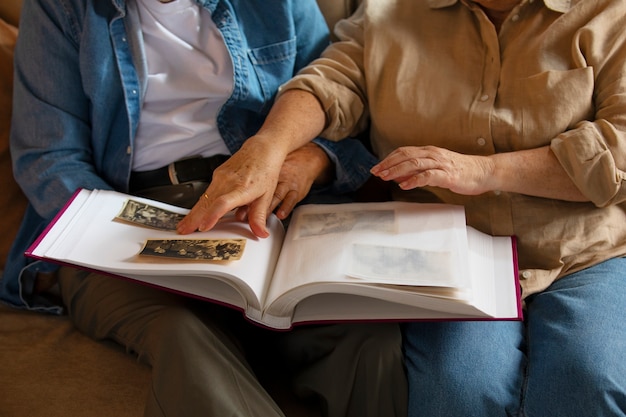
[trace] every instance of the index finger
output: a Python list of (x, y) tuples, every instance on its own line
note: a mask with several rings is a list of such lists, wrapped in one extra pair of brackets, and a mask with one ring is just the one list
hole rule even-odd
[(205, 192), (187, 215), (181, 220), (177, 226), (177, 232), (180, 234), (189, 234), (198, 231), (206, 231), (212, 229), (222, 217), (232, 210), (239, 207), (238, 198), (230, 194), (235, 194), (234, 192), (228, 193), (219, 197), (212, 199), (209, 194)]

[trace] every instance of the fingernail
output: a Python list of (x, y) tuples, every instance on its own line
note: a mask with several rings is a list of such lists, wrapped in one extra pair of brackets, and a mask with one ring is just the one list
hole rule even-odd
[(385, 170), (378, 172), (378, 174), (377, 175), (382, 178), (386, 178), (389, 174), (389, 170)]

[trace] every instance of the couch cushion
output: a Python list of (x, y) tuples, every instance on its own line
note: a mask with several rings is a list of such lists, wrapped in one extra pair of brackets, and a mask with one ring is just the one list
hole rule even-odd
[(0, 19), (4, 19), (8, 23), (14, 26), (18, 25), (19, 18), (19, 14), (21, 10), (22, 4), (22, 0), (2, 0), (0, 3)]
[(36, 416), (57, 417), (138, 417), (142, 415), (150, 384), (150, 368), (138, 363), (134, 357), (125, 353), (122, 347), (108, 342), (97, 343), (78, 331), (66, 316), (53, 316), (15, 309), (0, 305), (0, 382), (2, 386), (0, 397), (0, 417)]
[(9, 149), (9, 130), (11, 111), (11, 103), (13, 72), (13, 50), (18, 30), (0, 18), (0, 190), (3, 190), (0, 194), (0, 233), (0, 271), (4, 268), (8, 251), (19, 226), (26, 204), (26, 200), (13, 178), (12, 173)]

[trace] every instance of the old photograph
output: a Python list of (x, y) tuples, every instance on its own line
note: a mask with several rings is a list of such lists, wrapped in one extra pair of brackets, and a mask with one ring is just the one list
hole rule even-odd
[(451, 271), (448, 267), (451, 261), (451, 253), (445, 252), (428, 251), (415, 249), (367, 244), (354, 244), (352, 248), (351, 271), (350, 275), (363, 279), (399, 284), (420, 285), (420, 281), (437, 279), (444, 285), (452, 280)]
[(129, 199), (125, 203), (120, 212), (116, 217), (115, 220), (131, 223), (140, 226), (152, 228), (160, 230), (175, 230), (178, 223), (184, 218), (183, 214), (173, 212), (144, 203)]
[(246, 239), (157, 239), (153, 240), (147, 240), (139, 255), (171, 259), (190, 260), (223, 261), (239, 260), (243, 254)]
[(152, 240), (147, 240), (139, 255), (154, 256), (161, 258), (202, 260), (209, 261), (235, 261), (241, 258), (246, 243), (246, 239), (156, 239)]
[(306, 214), (300, 218), (298, 233), (298, 237), (302, 238), (321, 235), (339, 233), (344, 233), (352, 231), (365, 230), (379, 231), (392, 233), (395, 232), (395, 212), (392, 210), (363, 210), (359, 211), (331, 212)]

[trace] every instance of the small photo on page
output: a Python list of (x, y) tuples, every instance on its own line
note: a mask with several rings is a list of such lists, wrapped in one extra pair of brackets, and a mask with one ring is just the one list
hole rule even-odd
[(395, 233), (395, 214), (394, 210), (361, 210), (359, 211), (344, 211), (304, 214), (300, 217), (299, 222), (298, 237), (302, 238), (329, 234), (344, 233), (352, 231), (364, 230), (391, 233)]
[(228, 261), (239, 260), (243, 254), (245, 246), (246, 239), (156, 239), (152, 240), (147, 240), (139, 255), (157, 257), (163, 259), (188, 260), (211, 261)]
[(352, 277), (385, 284), (408, 285), (437, 285), (446, 286), (453, 282), (454, 278), (450, 267), (451, 261), (451, 252), (440, 252), (398, 247), (385, 246), (369, 244), (353, 244), (352, 248), (348, 275)]
[(133, 224), (138, 226), (147, 227), (160, 230), (167, 230), (171, 231), (176, 230), (177, 224), (184, 218), (183, 214), (173, 212), (144, 203), (129, 199), (125, 201), (124, 205), (118, 215), (116, 216), (115, 220)]

